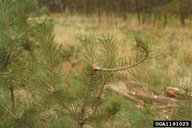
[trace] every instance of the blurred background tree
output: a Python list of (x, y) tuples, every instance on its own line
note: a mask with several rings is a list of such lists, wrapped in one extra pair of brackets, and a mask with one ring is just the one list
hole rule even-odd
[(191, 4), (192, 6), (192, 0), (51, 0), (53, 1), (45, 0), (38, 0), (40, 9), (41, 7), (45, 8), (45, 6), (48, 10), (48, 14), (53, 13), (66, 13), (70, 12), (70, 14), (79, 14), (84, 15), (88, 17), (93, 15), (93, 13), (98, 15), (99, 17), (99, 22), (101, 22), (101, 17), (104, 16), (108, 19), (110, 15), (120, 16), (126, 22), (127, 19), (129, 19), (128, 14), (132, 14), (137, 15), (138, 22), (143, 24), (152, 22), (155, 26), (157, 20), (163, 23), (164, 26), (166, 26), (168, 22), (172, 17), (169, 16), (174, 16), (180, 20), (180, 24), (183, 28), (184, 27), (186, 23), (185, 23), (187, 19), (189, 19), (189, 21), (192, 14)]

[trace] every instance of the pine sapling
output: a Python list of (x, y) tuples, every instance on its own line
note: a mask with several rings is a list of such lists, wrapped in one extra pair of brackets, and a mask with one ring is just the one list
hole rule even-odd
[(192, 109), (191, 104), (192, 106), (191, 95), (192, 97), (191, 92), (191, 88), (189, 86), (188, 84), (188, 86), (184, 86), (182, 90), (184, 91), (181, 91), (176, 95), (178, 100), (177, 105), (177, 107), (175, 109), (175, 113), (173, 115), (173, 119), (181, 120), (190, 121), (192, 118)]
[[(149, 56), (150, 50), (150, 42), (140, 37), (136, 37), (132, 46), (133, 54), (127, 59), (118, 58), (117, 51), (115, 48), (115, 44), (112, 36), (103, 36), (98, 39), (100, 46), (100, 50), (98, 53), (89, 36), (78, 36), (83, 48), (82, 57), (84, 61), (84, 65), (81, 72), (71, 77), (69, 82), (64, 81), (64, 75), (62, 72), (62, 63), (61, 58), (57, 51), (57, 44), (54, 40), (54, 37), (52, 33), (52, 28), (48, 20), (30, 21), (32, 28), (31, 37), (37, 42), (40, 47), (36, 49), (34, 53), (36, 57), (36, 59), (23, 67), (13, 60), (13, 56), (19, 57), (18, 53), (23, 51), (17, 43), (22, 41), (22, 31), (19, 36), (14, 30), (18, 30), (18, 28), (12, 29), (17, 26), (9, 27), (9, 16), (5, 11), (4, 16), (4, 22), (7, 26), (1, 34), (5, 34), (7, 38), (0, 39), (1, 42), (7, 42), (1, 44), (1, 49), (10, 47), (8, 51), (4, 49), (6, 57), (3, 58), (4, 64), (7, 64), (6, 70), (2, 73), (7, 74), (10, 83), (12, 110), (9, 109), (9, 104), (6, 103), (7, 93), (1, 89), (2, 95), (1, 94), (0, 112), (2, 112), (2, 126), (29, 127), (77, 127), (81, 128), (86, 125), (93, 125), (98, 122), (106, 120), (112, 119), (120, 109), (121, 103), (116, 99), (110, 98), (110, 96), (104, 93), (106, 85), (113, 80), (118, 72), (125, 73), (128, 71), (131, 73), (137, 73), (137, 69), (144, 69), (146, 60)], [(14, 81), (14, 86), (18, 87), (17, 91), (24, 90), (23, 92), (30, 96), (27, 100), (26, 96), (18, 97), (18, 91), (15, 95), (13, 88), (12, 81)], [(2, 0), (3, 6), (3, 10), (7, 9), (3, 0)], [(7, 82), (4, 81), (1, 83), (5, 84)]]

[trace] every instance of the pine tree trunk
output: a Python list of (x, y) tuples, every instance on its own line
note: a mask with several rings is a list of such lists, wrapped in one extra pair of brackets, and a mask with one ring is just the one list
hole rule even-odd
[(147, 18), (147, 22), (150, 23), (151, 19), (151, 13), (148, 13)]
[(99, 25), (101, 22), (101, 10), (100, 5), (101, 7), (100, 2), (100, 0), (97, 0), (98, 4), (98, 11), (99, 21)]
[(138, 11), (137, 15), (139, 23), (140, 26), (141, 22), (140, 13)]
[(184, 1), (180, 0), (179, 2), (180, 8), (179, 6), (180, 16), (180, 21), (181, 27), (185, 27), (185, 13), (183, 11), (184, 7), (182, 6), (182, 2)]
[(156, 23), (157, 17), (156, 13), (154, 16), (153, 25), (157, 24)]
[(76, 4), (74, 3), (72, 3), (72, 16), (76, 11)]
[(139, 23), (140, 25), (141, 22), (139, 9), (138, 2), (138, 0), (135, 0), (136, 4), (136, 10)]
[(86, 4), (86, 0), (83, 0), (83, 7), (84, 15), (88, 14), (87, 13)]
[(107, 1), (109, 0), (106, 0), (106, 2), (108, 5), (106, 9), (106, 15), (107, 21), (108, 21), (110, 13), (110, 6), (111, 6), (110, 2)]
[(146, 15), (147, 14), (143, 13), (142, 18), (142, 24), (145, 24), (146, 20)]
[(127, 11), (126, 8), (126, 2), (127, 1), (123, 0), (122, 4), (124, 17), (124, 21), (126, 21), (127, 17), (127, 13), (125, 12)]
[(165, 15), (164, 18), (164, 27), (166, 27), (167, 23), (167, 15)]
[(191, 27), (191, 18), (189, 18), (189, 27)]
[(180, 13), (180, 21), (181, 27), (185, 27), (185, 17), (183, 13)]
[(161, 21), (161, 15), (159, 13), (158, 17), (158, 21)]

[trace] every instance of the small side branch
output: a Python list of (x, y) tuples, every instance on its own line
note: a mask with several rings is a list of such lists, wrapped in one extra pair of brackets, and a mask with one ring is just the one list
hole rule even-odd
[(115, 115), (115, 113), (113, 113), (107, 116), (103, 117), (102, 117), (98, 119), (87, 121), (84, 123), (89, 124), (95, 122), (101, 121), (106, 119), (110, 118), (110, 117)]
[[(85, 44), (80, 41), (80, 42), (85, 49), (86, 52), (91, 59), (92, 60), (93, 60), (92, 56), (87, 46), (87, 43)], [(84, 43), (85, 42), (88, 41), (84, 38), (82, 39)]]
[(43, 87), (40, 86), (24, 78), (17, 74), (13, 72), (12, 73), (13, 75), (31, 84), (35, 86), (36, 87), (38, 87), (44, 89), (48, 91), (53, 92), (53, 90)]
[(15, 41), (15, 37), (13, 35), (12, 40), (12, 47), (8, 56), (8, 61), (7, 61), (10, 66), (10, 59), (12, 55), (14, 47)]
[(69, 113), (75, 120), (78, 124), (79, 120), (76, 116), (71, 110), (72, 109), (68, 108), (66, 104), (64, 103), (56, 92), (53, 92), (54, 95), (62, 105)]
[(83, 119), (86, 105), (88, 95), (90, 88), (90, 86), (93, 76), (95, 73), (94, 67), (93, 66), (93, 70), (90, 76), (89, 81), (87, 85), (85, 94), (83, 104), (81, 110), (81, 118)]
[(1, 107), (6, 111), (14, 118), (20, 122), (18, 123), (20, 123), (26, 128), (28, 128), (28, 126), (24, 123), (15, 115), (8, 109), (4, 106), (0, 104)]
[(38, 77), (39, 77), (40, 80), (46, 84), (44, 85), (46, 85), (52, 89), (50, 90), (54, 90), (52, 86), (48, 84), (45, 80), (44, 81), (42, 77), (41, 79), (41, 75), (40, 77), (35, 71), (34, 74)]
[(14, 90), (12, 81), (12, 77), (11, 79), (10, 86), (11, 96), (12, 106), (12, 110), (14, 113), (15, 109), (15, 103)]
[(27, 110), (26, 108), (22, 114), (20, 114), (19, 118), (23, 117), (22, 116), (25, 112), (26, 111), (35, 103), (37, 99), (35, 98), (32, 102), (27, 108)]
[(91, 116), (86, 119), (87, 120), (91, 118), (95, 113), (98, 107), (101, 95), (103, 91), (105, 85), (108, 77), (106, 76), (104, 80), (101, 88), (98, 96), (97, 95), (97, 99), (96, 104)]
[(98, 96), (97, 98), (97, 102), (95, 108), (93, 112), (93, 114), (96, 112), (100, 99), (102, 93), (105, 85), (108, 77), (106, 76), (103, 83)]
[(148, 128), (150, 128), (150, 127), (147, 121), (146, 122), (146, 118), (145, 116), (144, 121), (145, 123)]
[(53, 59), (50, 47), (49, 48), (48, 42), (46, 37), (42, 26), (42, 22), (40, 22), (38, 23), (41, 29), (41, 31), (43, 35), (46, 45), (48, 49), (51, 61), (52, 74), (53, 78), (53, 88), (55, 92), (55, 71), (54, 66)]
[(185, 119), (187, 122), (188, 118), (188, 95), (189, 87), (184, 87), (185, 93)]

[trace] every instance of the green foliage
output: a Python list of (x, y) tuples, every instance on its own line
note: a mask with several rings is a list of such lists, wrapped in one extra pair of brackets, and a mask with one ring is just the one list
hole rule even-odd
[[(29, 40), (28, 38), (29, 34), (29, 32), (28, 32), (30, 28), (27, 22), (27, 20), (35, 7), (35, 1), (27, 0), (15, 0), (17, 1), (11, 0), (5, 0), (3, 5), (3, 2), (0, 2), (0, 18), (1, 16), (0, 23), (0, 30), (1, 28), (0, 35), (0, 61), (0, 69), (5, 68), (8, 64), (7, 60), (16, 62), (19, 55), (21, 55), (21, 49), (24, 46), (25, 49), (31, 50), (32, 45)], [(14, 45), (12, 39), (14, 36)], [(13, 49), (13, 50), (10, 49), (14, 48)]]
[[(137, 73), (137, 67), (142, 68), (146, 65), (143, 65), (149, 55), (150, 49), (150, 42), (140, 37), (135, 37), (133, 48), (133, 54), (128, 60), (118, 58), (113, 37), (109, 35), (98, 38), (101, 53), (96, 48), (89, 36), (78, 36), (83, 48), (82, 57), (84, 61), (80, 71), (80, 72), (70, 77), (68, 82), (65, 81), (66, 78), (62, 72), (62, 66), (61, 55), (58, 51), (58, 44), (54, 41), (53, 30), (53, 25), (51, 20), (33, 20), (26, 23), (27, 16), (25, 15), (23, 18), (19, 16), (20, 13), (27, 10), (27, 6), (19, 10), (19, 1), (6, 1), (2, 0), (1, 5), (1, 11), (0, 15), (3, 17), (0, 22), (0, 28), (4, 31), (0, 31), (1, 65), (1, 76), (0, 85), (1, 92), (0, 99), (0, 123), (2, 127), (66, 127), (78, 127), (82, 128), (85, 125), (94, 125), (94, 123), (106, 120), (112, 120), (119, 111), (121, 107), (121, 103), (118, 99), (109, 97), (110, 95), (105, 94), (105, 85), (113, 81), (117, 72), (124, 72), (131, 69), (135, 69), (130, 73)], [(24, 59), (25, 54), (22, 44), (25, 44), (29, 38), (27, 36), (36, 41), (39, 48), (34, 49), (33, 55), (35, 59), (31, 61)], [(22, 23), (30, 24), (30, 34), (25, 34), (28, 32)], [(20, 59), (29, 63), (22, 65), (19, 62)], [(22, 6), (26, 5), (30, 1), (25, 1)], [(9, 89), (4, 85), (10, 85)]]
[(186, 86), (182, 88), (182, 93), (177, 94), (178, 101), (177, 105), (178, 105), (175, 109), (175, 113), (173, 115), (173, 119), (178, 120), (182, 120), (191, 121), (192, 119), (192, 107), (191, 92), (191, 88), (188, 86)]
[[(18, 55), (21, 48), (22, 47), (20, 47), (22, 43), (24, 38), (22, 37), (23, 35), (23, 31), (21, 30), (22, 26), (20, 17), (18, 17), (19, 12), (17, 11), (18, 7), (16, 2), (12, 2), (8, 0), (9, 1), (5, 1), (3, 5), (1, 1), (0, 8), (0, 17), (2, 17), (0, 20), (0, 30), (1, 28), (0, 35), (0, 57), (0, 69), (6, 69), (11, 60), (16, 60), (17, 56)], [(15, 47), (17, 49), (12, 49)], [(9, 10), (7, 13), (6, 10)], [(14, 37), (14, 41), (13, 39)]]

